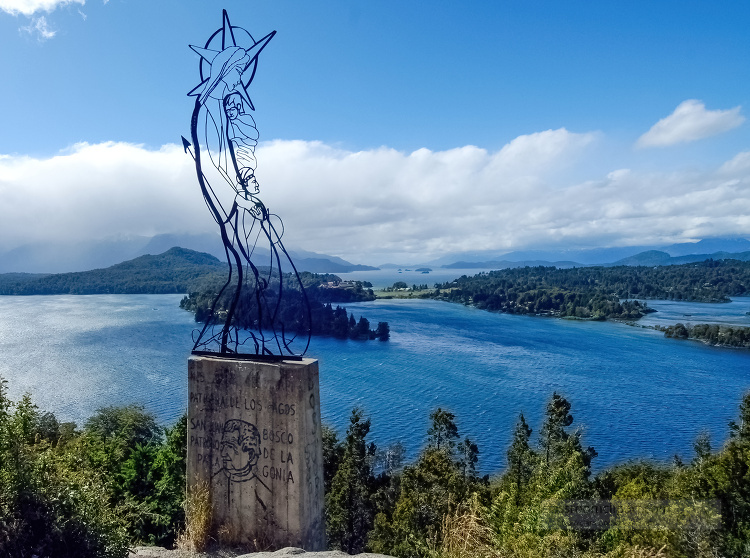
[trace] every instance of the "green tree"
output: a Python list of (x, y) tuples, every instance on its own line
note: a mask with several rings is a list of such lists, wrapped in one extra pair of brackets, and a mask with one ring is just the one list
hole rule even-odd
[(344, 451), (337, 471), (331, 482), (331, 488), (326, 500), (327, 533), (329, 544), (332, 548), (344, 551), (350, 554), (360, 553), (364, 550), (368, 533), (372, 527), (374, 515), (371, 498), (374, 488), (374, 479), (371, 466), (375, 453), (375, 445), (366, 443), (366, 437), (370, 429), (370, 419), (363, 419), (363, 411), (355, 407), (350, 418), (350, 423), (344, 443)]
[(365, 339), (369, 338), (370, 328), (370, 324), (368, 320), (364, 317), (360, 317), (359, 321), (358, 321), (356, 330), (358, 338)]
[(324, 481), (324, 492), (327, 496), (330, 491), (333, 479), (337, 472), (344, 452), (343, 444), (339, 442), (335, 430), (328, 425), (322, 425), (322, 438)]
[(456, 446), (456, 441), (459, 437), (457, 427), (455, 423), (455, 414), (438, 408), (430, 414), (431, 425), (428, 431), (428, 448), (432, 448), (445, 451), (452, 456)]
[(101, 471), (87, 467), (86, 457), (55, 445), (46, 436), (49, 425), (56, 423), (56, 419), (39, 412), (29, 395), (25, 395), (16, 404), (7, 397), (7, 383), (0, 377), (0, 556), (53, 556), (63, 558), (82, 557), (124, 558), (127, 554), (124, 522), (110, 506), (106, 475)]
[(750, 441), (750, 392), (746, 392), (744, 395), (740, 404), (740, 413), (739, 422), (730, 421), (729, 425), (730, 431), (730, 437), (741, 442), (746, 442)]
[(485, 480), (476, 478), (475, 469), (480, 448), (467, 437), (459, 443), (459, 434), (453, 414), (439, 408), (430, 414), (431, 425), (428, 431), (428, 443), (413, 465), (406, 466), (398, 479), (399, 491), (392, 513), (386, 512), (378, 513), (370, 540), (370, 547), (373, 551), (398, 556), (418, 557), (434, 555), (434, 549), (440, 546), (443, 536), (443, 519), (470, 501), (472, 493), (477, 493), (483, 502), (488, 498)]
[(170, 545), (174, 543), (177, 532), (184, 522), (183, 500), (186, 480), (187, 426), (187, 415), (183, 414), (173, 427), (165, 429), (165, 438), (163, 444), (153, 441), (146, 444), (139, 444), (131, 450), (129, 457), (122, 463), (117, 484), (118, 495), (130, 515), (131, 535), (135, 540), (152, 544)]
[(387, 341), (390, 337), (390, 331), (388, 322), (379, 322), (376, 331), (376, 337), (381, 341)]
[(466, 436), (457, 446), (458, 459), (457, 464), (461, 472), (465, 479), (476, 479), (476, 466), (478, 461), (479, 451), (478, 445), (472, 441)]
[(524, 488), (528, 485), (529, 480), (532, 474), (534, 465), (536, 460), (536, 456), (529, 443), (532, 430), (526, 422), (522, 412), (514, 429), (512, 442), (507, 452), (508, 475), (515, 486), (516, 499), (515, 504), (518, 505)]
[(545, 461), (548, 465), (553, 458), (560, 453), (560, 449), (568, 439), (570, 434), (564, 429), (572, 424), (574, 418), (570, 414), (571, 405), (566, 399), (554, 392), (552, 398), (548, 403), (546, 408), (545, 419), (540, 433), (539, 444), (545, 455)]
[(440, 543), (442, 521), (445, 515), (453, 512), (456, 506), (465, 496), (465, 483), (462, 475), (448, 453), (435, 447), (427, 447), (420, 455), (416, 463), (405, 467), (401, 478), (400, 493), (391, 519), (385, 513), (378, 514), (370, 541), (370, 546), (373, 551), (396, 556), (425, 557), (430, 556), (430, 549), (435, 547)]
[(348, 336), (353, 339), (357, 339), (356, 338), (358, 334), (357, 328), (357, 324), (353, 314), (350, 314), (348, 322)]
[(146, 444), (160, 439), (162, 432), (161, 428), (157, 425), (154, 415), (146, 410), (142, 405), (131, 404), (126, 406), (108, 406), (97, 409), (94, 415), (87, 420), (84, 425), (85, 431), (104, 440), (115, 439), (119, 440), (124, 446), (133, 447), (138, 444)]
[(598, 454), (593, 447), (582, 448), (581, 439), (581, 430), (570, 432), (565, 429), (573, 423), (573, 417), (570, 413), (571, 405), (566, 399), (555, 392), (547, 405), (544, 420), (539, 439), (539, 445), (544, 454), (545, 463), (548, 467), (552, 461), (560, 459), (569, 460), (571, 453), (579, 453), (589, 475), (591, 462)]

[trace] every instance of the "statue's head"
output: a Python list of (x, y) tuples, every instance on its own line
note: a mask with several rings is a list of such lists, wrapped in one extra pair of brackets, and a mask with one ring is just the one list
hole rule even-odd
[(211, 62), (210, 69), (210, 74), (200, 98), (201, 103), (205, 103), (207, 98), (223, 99), (227, 94), (238, 90), (242, 85), (242, 77), (252, 60), (244, 48), (231, 46), (217, 53)]
[(245, 110), (242, 98), (239, 93), (234, 92), (227, 96), (224, 100), (224, 106), (228, 117), (233, 120), (239, 116), (245, 114)]

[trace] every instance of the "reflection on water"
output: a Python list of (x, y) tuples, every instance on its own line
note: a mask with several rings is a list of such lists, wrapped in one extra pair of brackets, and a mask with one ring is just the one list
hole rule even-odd
[[(689, 459), (693, 440), (702, 427), (712, 432), (715, 447), (726, 438), (727, 422), (736, 417), (740, 396), (750, 385), (750, 351), (711, 348), (698, 343), (667, 339), (659, 332), (613, 323), (586, 322), (495, 314), (437, 301), (392, 300), (348, 305), (348, 309), (373, 321), (389, 321), (392, 333), (391, 341), (345, 341), (314, 337), (308, 354), (320, 360), (322, 417), (343, 433), (353, 406), (361, 405), (372, 419), (372, 439), (380, 445), (402, 439), (412, 457), (425, 440), (429, 413), (439, 406), (454, 411), (462, 434), (471, 436), (480, 446), (480, 470), (491, 473), (502, 467), (512, 428), (521, 410), (538, 433), (545, 402), (555, 390), (572, 400), (575, 425), (584, 426), (584, 441), (598, 450), (597, 468), (640, 455), (669, 460), (676, 451)], [(0, 297), (0, 375), (8, 379), (13, 399), (28, 390), (41, 409), (54, 411), (60, 419), (81, 422), (100, 406), (138, 402), (155, 412), (162, 422), (172, 422), (186, 406), (186, 362), (191, 345), (192, 315), (179, 309), (180, 295), (98, 295), (66, 296)], [(707, 311), (694, 305), (674, 306), (668, 302), (662, 309), (685, 314)], [(713, 306), (730, 309), (734, 304)]]

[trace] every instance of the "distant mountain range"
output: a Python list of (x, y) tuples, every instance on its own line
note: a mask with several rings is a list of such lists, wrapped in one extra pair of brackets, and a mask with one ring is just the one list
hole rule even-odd
[(718, 260), (729, 259), (733, 259), (743, 261), (750, 261), (750, 251), (738, 252), (731, 252), (721, 251), (708, 254), (693, 254), (674, 257), (663, 251), (652, 250), (646, 251), (618, 261), (611, 265), (649, 266), (670, 265), (677, 265), (687, 263), (701, 262), (710, 259)]
[[(582, 250), (535, 250), (500, 253), (491, 251), (477, 252), (468, 252), (445, 256), (427, 263), (426, 265), (451, 269), (500, 269), (531, 266), (552, 266), (563, 268), (591, 266), (640, 265), (650, 266), (661, 265), (673, 265), (703, 261), (707, 259), (736, 259), (745, 261), (750, 259), (750, 240), (739, 238), (734, 239), (706, 239), (693, 243), (682, 243), (661, 247), (645, 246), (602, 248)], [(391, 267), (393, 264), (385, 264), (380, 267)]]
[[(390, 268), (416, 268), (420, 267), (456, 269), (499, 269), (530, 266), (554, 266), (560, 268), (580, 267), (594, 265), (670, 265), (701, 261), (709, 258), (750, 260), (750, 241), (743, 238), (714, 238), (692, 243), (682, 243), (665, 246), (638, 246), (588, 249), (534, 250), (505, 252), (501, 251), (480, 251), (449, 254), (429, 262), (402, 264), (383, 264), (377, 267), (352, 263), (338, 257), (301, 250), (288, 250), (298, 270), (316, 273), (342, 273)], [(46, 244), (29, 244), (0, 254), (0, 273), (55, 273), (74, 272), (105, 268), (147, 254), (160, 254), (176, 246), (213, 255), (221, 261), (226, 261), (223, 247), (218, 234), (164, 234), (151, 237), (139, 236), (120, 237), (83, 242), (72, 245), (51, 242)], [(258, 246), (254, 254), (254, 261), (261, 265), (270, 260), (269, 251)]]
[[(161, 254), (174, 246), (210, 254), (223, 261), (226, 259), (220, 237), (215, 234), (162, 234), (151, 237), (139, 236), (116, 237), (100, 240), (92, 240), (71, 245), (51, 242), (43, 244), (28, 244), (0, 254), (0, 273), (20, 272), (27, 273), (57, 273), (74, 272), (105, 268), (139, 256)], [(338, 257), (301, 250), (288, 250), (298, 271), (307, 271), (315, 273), (344, 273), (352, 271), (375, 270), (375, 267), (351, 263)], [(271, 260), (269, 251), (259, 247), (254, 254), (261, 266), (265, 260)]]

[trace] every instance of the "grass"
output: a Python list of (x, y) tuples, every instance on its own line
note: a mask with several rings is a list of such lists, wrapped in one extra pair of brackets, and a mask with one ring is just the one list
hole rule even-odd
[(212, 513), (210, 486), (207, 480), (187, 489), (184, 505), (186, 520), (185, 529), (177, 537), (177, 547), (182, 550), (197, 552), (203, 552), (207, 547), (210, 540), (210, 531), (212, 519)]

